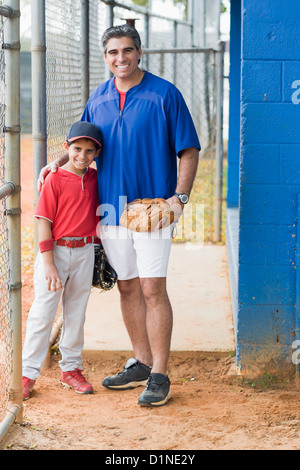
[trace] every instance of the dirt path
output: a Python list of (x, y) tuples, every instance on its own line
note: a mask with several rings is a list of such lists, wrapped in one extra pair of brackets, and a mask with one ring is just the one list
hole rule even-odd
[(199, 354), (194, 357), (181, 355), (171, 357), (169, 372), (172, 383), (173, 396), (168, 405), (157, 409), (142, 408), (137, 405), (137, 400), (142, 388), (129, 391), (110, 391), (103, 388), (100, 383), (106, 375), (123, 367), (126, 356), (121, 354), (110, 358), (105, 355), (101, 358), (87, 358), (84, 363), (85, 374), (94, 386), (94, 395), (80, 396), (69, 390), (64, 390), (59, 381), (61, 373), (55, 357), (52, 366), (39, 379), (32, 397), (24, 406), (24, 426), (15, 425), (1, 448), (8, 450), (135, 450), (219, 450), (300, 449), (300, 421), (299, 394), (294, 389), (293, 384), (277, 384), (272, 382), (272, 378), (266, 378), (260, 383), (239, 384), (236, 377), (227, 375), (233, 360), (217, 355)]
[[(219, 450), (223, 449), (246, 450), (268, 449), (273, 450), (300, 449), (300, 417), (299, 394), (293, 381), (277, 382), (275, 378), (266, 375), (260, 380), (244, 381), (232, 373), (233, 359), (220, 354), (205, 353), (171, 354), (169, 373), (172, 384), (172, 398), (167, 406), (156, 409), (141, 408), (136, 403), (142, 389), (120, 392), (113, 392), (105, 389), (100, 385), (105, 376), (122, 368), (128, 356), (121, 353), (103, 354), (85, 358), (84, 364), (85, 374), (94, 386), (94, 395), (81, 396), (61, 388), (58, 356), (53, 356), (51, 368), (45, 370), (39, 379), (32, 397), (24, 406), (24, 423), (13, 426), (2, 445), (2, 450), (134, 450)], [(22, 148), (22, 199), (24, 232), (23, 241), (23, 333), (25, 329), (27, 315), (33, 298), (32, 271), (32, 176), (30, 141), (25, 141)]]

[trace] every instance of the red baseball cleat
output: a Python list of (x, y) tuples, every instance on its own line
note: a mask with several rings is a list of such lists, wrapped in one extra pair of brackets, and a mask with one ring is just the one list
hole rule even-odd
[(76, 393), (83, 394), (91, 394), (93, 393), (93, 389), (91, 385), (85, 378), (82, 374), (80, 369), (74, 369), (76, 370), (66, 372), (62, 372), (62, 385), (66, 388), (70, 388), (74, 389)]
[(30, 394), (32, 391), (34, 387), (36, 381), (34, 380), (32, 380), (24, 376), (22, 377), (23, 395), (23, 401), (25, 401), (29, 399), (30, 398)]

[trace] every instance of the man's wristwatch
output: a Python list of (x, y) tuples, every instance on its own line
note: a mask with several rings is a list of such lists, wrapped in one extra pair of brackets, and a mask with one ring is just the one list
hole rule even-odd
[(179, 199), (182, 204), (187, 204), (187, 203), (189, 200), (189, 196), (187, 194), (183, 193), (178, 193), (176, 191), (174, 195)]

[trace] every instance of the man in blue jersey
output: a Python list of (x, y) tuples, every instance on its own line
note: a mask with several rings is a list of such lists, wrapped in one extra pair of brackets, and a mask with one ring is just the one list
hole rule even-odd
[[(175, 213), (180, 214), (189, 197), (197, 169), (200, 145), (189, 111), (179, 90), (169, 82), (141, 69), (139, 65), (142, 53), (140, 37), (136, 29), (128, 25), (110, 27), (102, 37), (105, 61), (113, 75), (111, 79), (98, 87), (92, 94), (82, 115), (82, 120), (91, 122), (101, 128), (104, 143), (101, 157), (97, 165), (100, 211), (101, 219), (100, 236), (110, 263), (117, 272), (123, 318), (132, 344), (135, 357), (128, 360), (123, 371), (104, 379), (103, 386), (113, 390), (124, 390), (146, 385), (138, 401), (141, 406), (160, 406), (166, 404), (170, 396), (170, 381), (167, 375), (167, 367), (170, 349), (173, 315), (166, 287), (167, 268), (171, 246), (173, 225), (148, 234), (132, 232), (118, 224), (125, 203), (138, 198), (165, 198)], [(40, 184), (48, 171), (54, 171), (65, 162), (68, 156), (64, 155), (41, 171)], [(179, 159), (179, 171), (177, 176), (177, 155)]]

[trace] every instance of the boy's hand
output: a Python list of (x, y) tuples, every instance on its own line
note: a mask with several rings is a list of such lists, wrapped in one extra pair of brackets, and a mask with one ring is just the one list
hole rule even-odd
[(62, 282), (59, 275), (56, 267), (55, 264), (45, 263), (44, 262), (45, 276), (48, 286), (48, 290), (51, 291), (55, 292), (58, 290), (62, 289)]

